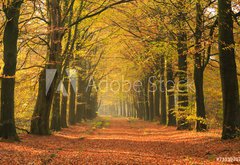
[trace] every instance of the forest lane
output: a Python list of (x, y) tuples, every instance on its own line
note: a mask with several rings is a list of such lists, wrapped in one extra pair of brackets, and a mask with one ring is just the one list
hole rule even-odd
[[(215, 161), (219, 157), (224, 157), (229, 156), (240, 157), (240, 142), (236, 140), (230, 141), (220, 141), (220, 131), (204, 133), (200, 133), (184, 131), (178, 131), (173, 127), (166, 127), (153, 123), (130, 119), (114, 118), (112, 119), (104, 119), (103, 122), (99, 119), (93, 123), (89, 123), (70, 127), (62, 131), (51, 136), (42, 137), (30, 135), (21, 135), (22, 142), (18, 143), (0, 143), (0, 164), (86, 164), (193, 164), (197, 163), (212, 164), (221, 163)], [(97, 128), (97, 127), (105, 126), (105, 128)]]

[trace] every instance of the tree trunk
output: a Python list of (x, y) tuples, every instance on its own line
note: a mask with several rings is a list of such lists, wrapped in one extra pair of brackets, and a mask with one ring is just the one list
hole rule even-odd
[[(61, 65), (61, 60), (60, 56), (62, 51), (62, 47), (61, 43), (63, 34), (62, 35), (61, 22), (61, 16), (59, 2), (56, 0), (50, 0), (49, 3), (49, 17), (51, 21), (50, 28), (50, 32), (49, 36), (50, 42), (50, 47), (48, 60), (48, 64), (46, 64), (45, 70), (42, 71), (39, 82), (39, 87), (38, 96), (33, 115), (31, 123), (31, 132), (32, 134), (43, 135), (48, 135), (50, 134), (49, 127), (49, 117), (54, 94), (56, 91), (57, 80), (58, 80), (59, 65)], [(49, 90), (46, 90), (48, 82), (46, 78), (50, 79), (53, 78), (53, 80), (51, 84)], [(55, 75), (54, 73), (49, 75), (51, 77), (46, 77), (46, 72), (53, 72), (55, 71), (51, 69), (53, 69), (57, 70)]]
[(187, 43), (187, 34), (184, 32), (179, 32), (178, 37), (178, 45), (177, 43), (178, 51), (178, 63), (179, 71), (178, 75), (179, 75), (178, 94), (178, 109), (179, 113), (178, 122), (178, 130), (185, 130), (190, 129), (190, 125), (187, 119), (188, 114), (187, 111), (189, 103), (188, 102), (188, 90), (187, 83), (188, 85), (187, 68), (187, 50), (188, 52)]
[(129, 99), (128, 97), (126, 102), (127, 108), (127, 117), (131, 117), (131, 113), (130, 106)]
[(158, 81), (156, 81), (156, 85), (157, 85), (155, 93), (155, 98), (154, 105), (155, 103), (154, 110), (154, 115), (157, 120), (161, 119), (160, 118), (160, 93), (161, 95), (160, 90), (160, 85)]
[(167, 66), (167, 88), (168, 104), (168, 126), (176, 126), (176, 122), (175, 105), (175, 94), (174, 90), (175, 84), (173, 75), (172, 60), (168, 59)]
[(149, 80), (148, 84), (149, 82), (149, 120), (152, 121), (153, 121), (154, 117), (154, 84), (153, 83), (155, 82), (151, 82), (154, 80)]
[(149, 90), (148, 86), (149, 82), (148, 84), (148, 78), (149, 77), (145, 78), (144, 87), (144, 99), (145, 113), (145, 120), (148, 121), (150, 120), (149, 109), (149, 103), (148, 90)]
[(68, 101), (69, 87), (69, 81), (68, 77), (64, 77), (64, 79), (63, 83), (65, 90), (66, 88), (66, 93), (67, 95), (62, 94), (61, 110), (61, 127), (63, 128), (67, 128), (67, 105)]
[(240, 135), (239, 132), (240, 115), (239, 108), (239, 94), (237, 74), (236, 66), (235, 55), (233, 28), (233, 20), (232, 15), (231, 0), (218, 0), (219, 30), (219, 43), (220, 63), (221, 79), (222, 83), (223, 105), (224, 117), (223, 126), (222, 139), (229, 139), (234, 138)]
[(1, 87), (2, 91), (1, 92), (1, 110), (0, 131), (0, 135), (2, 138), (17, 141), (19, 140), (16, 131), (14, 115), (14, 96), (15, 82), (15, 78), (17, 59), (17, 51), (18, 31), (19, 33), (18, 25), (22, 1), (18, 1), (14, 0), (7, 6), (3, 5), (3, 9), (7, 20), (4, 31), (3, 43), (4, 45), (4, 62), (3, 75)]
[(160, 124), (165, 125), (167, 124), (167, 110), (166, 95), (166, 91), (165, 82), (166, 84), (165, 77), (165, 59), (164, 55), (161, 55), (160, 64), (160, 83), (161, 81), (160, 86), (161, 84), (160, 92), (160, 96), (161, 102), (160, 100), (161, 109)]
[(122, 103), (123, 107), (123, 117), (127, 117), (126, 114), (126, 104), (124, 99)]
[(123, 116), (123, 112), (122, 99), (119, 100), (120, 108), (120, 116), (122, 117)]
[(145, 104), (144, 91), (144, 87), (143, 86), (139, 88), (141, 88), (140, 91), (141, 89), (139, 97), (140, 105), (141, 119), (145, 119), (146, 117)]
[(143, 86), (139, 87), (138, 88), (136, 94), (136, 103), (138, 106), (138, 118), (140, 119), (144, 119), (145, 117), (144, 108), (145, 110), (144, 103), (144, 99)]
[[(94, 92), (91, 92), (90, 100), (89, 104), (90, 102), (89, 106), (90, 108), (90, 112), (89, 119), (91, 120), (95, 119), (97, 117), (98, 103), (98, 97), (97, 92), (93, 91)], [(115, 111), (118, 111), (118, 109), (115, 103), (114, 105)]]
[(196, 92), (196, 103), (197, 121), (196, 130), (199, 131), (204, 131), (207, 129), (206, 120), (205, 122), (206, 116), (204, 99), (203, 80), (204, 67), (202, 63), (202, 50), (201, 44), (202, 36), (203, 22), (202, 18), (203, 14), (203, 12), (201, 8), (201, 4), (197, 2), (196, 6), (197, 14), (196, 18), (196, 22), (195, 45), (195, 54), (194, 58), (195, 62), (194, 69), (194, 80)]
[(135, 114), (136, 118), (141, 119), (140, 105), (138, 101), (138, 94), (140, 94), (136, 92), (135, 94), (134, 92), (133, 101), (133, 107), (135, 110)]
[[(75, 125), (76, 123), (76, 117), (75, 119), (76, 115), (76, 111), (75, 113), (76, 107), (76, 91), (74, 89), (74, 85), (73, 87), (72, 83), (70, 83), (70, 93), (69, 108), (69, 124), (71, 125)], [(74, 81), (75, 78), (71, 77), (72, 80), (69, 81)]]
[(86, 83), (81, 79), (81, 75), (78, 79), (78, 90), (77, 94), (78, 92), (77, 101), (78, 99), (77, 104), (76, 116), (76, 120), (78, 123), (82, 122), (82, 120), (84, 116), (83, 117), (86, 107), (85, 108), (86, 104), (86, 97), (85, 99), (86, 91), (86, 87), (87, 89)]
[(139, 107), (139, 103), (138, 105), (137, 99), (136, 92), (134, 96), (132, 96), (133, 102), (134, 115), (136, 119), (137, 118), (140, 119), (141, 117)]
[(197, 123), (196, 130), (199, 131), (206, 131), (207, 127), (205, 119), (206, 119), (205, 107), (204, 100), (203, 82), (203, 72), (201, 70), (197, 69), (195, 69), (195, 74), (194, 72), (195, 79), (194, 77), (196, 92), (196, 103), (197, 113), (197, 117), (201, 119), (197, 119)]
[(91, 119), (91, 98), (92, 88), (90, 88), (86, 93), (85, 95), (86, 101), (85, 111), (86, 113), (86, 119)]
[(52, 101), (51, 102), (54, 93), (54, 89), (53, 86), (51, 87), (50, 88), (46, 96), (46, 93), (45, 95), (46, 87), (46, 72), (47, 71), (43, 70), (40, 75), (39, 82), (38, 96), (37, 99), (35, 106), (34, 111), (32, 118), (31, 125), (31, 132), (32, 134), (43, 135), (48, 135), (50, 134), (49, 125), (49, 118)]
[(51, 128), (51, 130), (56, 131), (60, 131), (61, 129), (61, 124), (60, 109), (60, 97), (61, 93), (60, 92), (56, 92), (54, 98), (52, 108), (53, 109), (52, 112)]

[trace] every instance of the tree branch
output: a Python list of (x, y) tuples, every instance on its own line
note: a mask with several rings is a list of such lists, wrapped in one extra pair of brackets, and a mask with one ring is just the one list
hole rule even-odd
[(91, 12), (88, 14), (84, 16), (79, 18), (74, 22), (67, 27), (69, 28), (75, 25), (76, 24), (80, 23), (81, 22), (86, 19), (96, 16), (102, 13), (108, 9), (118, 5), (121, 4), (131, 2), (135, 0), (122, 0), (117, 2), (116, 2), (104, 7), (100, 10), (96, 12), (91, 14)]

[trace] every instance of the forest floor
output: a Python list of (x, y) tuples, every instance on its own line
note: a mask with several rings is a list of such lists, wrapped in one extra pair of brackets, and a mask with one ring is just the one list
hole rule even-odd
[(166, 127), (153, 123), (130, 119), (107, 118), (101, 119), (92, 122), (70, 127), (50, 136), (42, 137), (24, 134), (20, 135), (21, 142), (14, 143), (0, 142), (0, 165), (9, 164), (7, 165), (16, 164), (67, 164), (116, 164), (145, 164), (149, 165), (154, 164), (204, 164), (224, 164), (216, 160), (222, 158), (240, 158), (240, 140), (224, 141), (220, 141), (220, 131), (215, 130), (205, 133), (197, 133), (193, 131), (178, 131), (173, 127)]

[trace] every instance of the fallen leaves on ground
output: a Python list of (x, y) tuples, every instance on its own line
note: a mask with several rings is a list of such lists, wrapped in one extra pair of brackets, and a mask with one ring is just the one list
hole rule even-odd
[(220, 131), (218, 130), (202, 133), (197, 133), (193, 131), (176, 131), (177, 128), (161, 126), (155, 123), (140, 121), (136, 120), (129, 122), (129, 119), (110, 119), (110, 124), (107, 128), (99, 129), (92, 129), (91, 124), (83, 124), (70, 127), (52, 135), (42, 137), (30, 135), (20, 135), (22, 142), (12, 143), (0, 142), (0, 165), (23, 164), (53, 164), (51, 165), (60, 164), (134, 164), (145, 164), (149, 165), (154, 164), (177, 164), (222, 164), (221, 162), (217, 162), (217, 158), (222, 157), (240, 157), (240, 140), (236, 140), (222, 141), (220, 138)]

